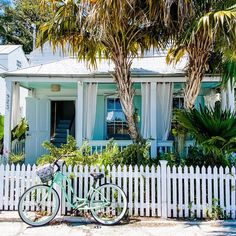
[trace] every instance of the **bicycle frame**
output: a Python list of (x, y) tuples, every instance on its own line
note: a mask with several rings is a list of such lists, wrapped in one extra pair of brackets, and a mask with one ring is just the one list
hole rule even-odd
[[(75, 199), (76, 203), (73, 203), (72, 197), (67, 194), (66, 189), (63, 184), (63, 181), (66, 181), (66, 186), (68, 187), (72, 194), (75, 194), (71, 183), (71, 179), (69, 178), (60, 171), (57, 171), (50, 185), (50, 190), (52, 189), (54, 184), (57, 184), (60, 188), (61, 189), (63, 194), (70, 205), (74, 210), (83, 210), (98, 209), (103, 208), (107, 206), (109, 206), (110, 203), (109, 202), (104, 195), (95, 188), (96, 186), (97, 181), (95, 181), (93, 185), (89, 190), (85, 197), (86, 198), (79, 198), (76, 194)], [(103, 201), (98, 206), (94, 207), (89, 206), (90, 201), (90, 197), (91, 197), (93, 192), (97, 192), (102, 197)], [(80, 186), (81, 186), (80, 180), (79, 182)]]

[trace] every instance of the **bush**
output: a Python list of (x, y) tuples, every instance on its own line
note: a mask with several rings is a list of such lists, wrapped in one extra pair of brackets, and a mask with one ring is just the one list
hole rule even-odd
[(101, 166), (114, 165), (148, 165), (155, 164), (155, 161), (150, 158), (149, 149), (149, 143), (139, 144), (133, 144), (129, 145), (121, 151), (117, 144), (112, 140), (109, 141), (106, 147), (106, 149), (99, 153), (95, 151), (92, 155), (91, 148), (86, 141), (81, 148), (77, 149), (75, 140), (72, 136), (68, 136), (68, 144), (64, 144), (59, 148), (55, 147), (54, 145), (47, 141), (43, 143), (43, 147), (45, 147), (49, 152), (49, 154), (45, 154), (37, 160), (37, 165), (42, 165), (48, 163), (53, 163), (56, 159), (58, 157), (62, 155), (74, 155), (63, 158), (66, 164), (74, 166), (77, 165), (97, 165)]
[(63, 160), (65, 160), (66, 164), (71, 165), (76, 165), (93, 164), (96, 160), (90, 157), (91, 146), (90, 148), (87, 143), (84, 143), (82, 147), (78, 150), (76, 146), (76, 141), (72, 136), (68, 136), (68, 142), (65, 144), (61, 145), (61, 147), (59, 148), (55, 146), (51, 143), (48, 141), (46, 141), (42, 144), (44, 148), (48, 150), (50, 154), (45, 154), (38, 159), (37, 161), (37, 165), (43, 165), (49, 163), (53, 163), (58, 157), (62, 156), (71, 155), (75, 155), (72, 157), (63, 157)]
[(180, 110), (176, 112), (176, 120), (178, 121), (179, 125), (186, 129), (192, 135), (199, 145), (203, 148), (205, 153), (210, 153), (221, 156), (222, 154), (231, 153), (236, 151), (236, 113), (232, 113), (230, 110), (222, 110), (219, 105), (213, 109), (206, 107), (201, 107), (200, 105), (200, 110), (195, 109), (189, 110)]
[(125, 148), (122, 150), (121, 154), (122, 160), (122, 164), (127, 165), (146, 165), (154, 163), (150, 157), (149, 149), (151, 148), (147, 142), (145, 143), (137, 143), (129, 145)]
[(25, 159), (25, 158), (24, 154), (15, 154), (11, 153), (9, 159), (9, 163), (12, 164), (23, 164)]
[(211, 167), (215, 166), (219, 167), (220, 166), (226, 167), (227, 166), (231, 166), (234, 164), (232, 160), (226, 155), (214, 155), (214, 153), (205, 153), (203, 148), (195, 146), (193, 147), (189, 147), (189, 151), (188, 154), (185, 159), (182, 160), (182, 164), (189, 166), (206, 166), (204, 167), (213, 166)]
[[(28, 123), (23, 117), (18, 124), (12, 129), (11, 134), (11, 141), (17, 140), (16, 139), (20, 141), (21, 140), (25, 139), (25, 135), (27, 130), (28, 130)], [(4, 153), (3, 152), (3, 148), (4, 130), (4, 116), (0, 115), (0, 154)]]

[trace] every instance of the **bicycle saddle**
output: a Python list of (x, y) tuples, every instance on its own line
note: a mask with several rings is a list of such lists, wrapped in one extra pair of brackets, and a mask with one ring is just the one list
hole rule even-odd
[(90, 173), (90, 174), (95, 180), (104, 178), (104, 174), (102, 173)]

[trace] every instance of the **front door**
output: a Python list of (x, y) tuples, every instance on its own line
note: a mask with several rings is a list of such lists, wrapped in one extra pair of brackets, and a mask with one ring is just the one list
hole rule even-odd
[(33, 164), (34, 164), (39, 157), (47, 152), (42, 146), (42, 143), (47, 140), (49, 141), (50, 139), (50, 101), (47, 99), (40, 99), (29, 97), (27, 98), (26, 99), (26, 118), (28, 122), (29, 126), (29, 131), (27, 132), (26, 139), (25, 153), (26, 157), (25, 156), (26, 163)]
[(75, 137), (75, 101), (51, 101), (51, 139), (50, 137), (51, 143), (53, 143), (56, 147), (60, 147), (63, 144), (67, 143), (67, 139), (68, 135), (73, 135), (71, 136)]

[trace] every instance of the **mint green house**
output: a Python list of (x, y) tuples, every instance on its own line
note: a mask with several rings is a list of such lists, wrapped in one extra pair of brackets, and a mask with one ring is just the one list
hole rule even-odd
[[(50, 50), (46, 49), (46, 53), (42, 56), (40, 50), (35, 50), (30, 56), (32, 66), (28, 68), (10, 72), (4, 74), (6, 82), (6, 109), (4, 145), (4, 154), (7, 158), (12, 149), (10, 138), (11, 120), (16, 110), (12, 98), (16, 84), (29, 90), (26, 100), (26, 118), (29, 123), (29, 130), (24, 145), (25, 154), (27, 163), (34, 163), (45, 151), (41, 145), (43, 141), (49, 140), (56, 145), (66, 142), (67, 134), (73, 135), (76, 139), (79, 147), (87, 140), (94, 150), (102, 151), (109, 139), (114, 138), (118, 145), (122, 148), (131, 143), (125, 118), (116, 90), (116, 86), (111, 75), (114, 66), (110, 61), (103, 60), (99, 63), (97, 69), (89, 69), (85, 63), (69, 57), (61, 57), (59, 53), (53, 56)], [(132, 67), (132, 77), (136, 93), (134, 100), (140, 118), (139, 125), (142, 135), (146, 138), (150, 138), (151, 146), (151, 154), (153, 158), (160, 152), (167, 152), (172, 151), (173, 141), (171, 134), (171, 121), (173, 108), (182, 108), (184, 103), (183, 90), (186, 79), (184, 70), (187, 63), (187, 58), (183, 58), (181, 62), (174, 67), (166, 64), (165, 59), (165, 51), (157, 54), (148, 54), (142, 58), (135, 58)], [(216, 100), (222, 100), (222, 106), (234, 108), (234, 91), (229, 88), (225, 91), (218, 91), (217, 87), (220, 77), (205, 76), (202, 84), (201, 91), (196, 102), (196, 108), (200, 105), (214, 106)], [(188, 141), (185, 146), (190, 145), (192, 141)]]

